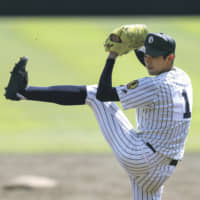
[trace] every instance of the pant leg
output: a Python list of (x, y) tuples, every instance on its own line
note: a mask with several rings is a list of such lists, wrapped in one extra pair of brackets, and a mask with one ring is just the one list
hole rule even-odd
[(130, 178), (131, 182), (131, 184), (133, 195), (133, 200), (161, 200), (162, 193), (163, 189), (163, 186), (159, 187), (159, 189), (153, 192), (149, 191), (145, 191), (142, 187), (137, 184), (134, 179)]
[(144, 155), (144, 150), (149, 148), (145, 144), (137, 134), (135, 130), (127, 118), (114, 102), (102, 102), (96, 99), (97, 85), (92, 86), (87, 86), (87, 93), (86, 102), (92, 109), (97, 119), (99, 125), (104, 136), (106, 140), (109, 144), (113, 151), (116, 157), (129, 174), (134, 175), (144, 175), (148, 171), (149, 165)]
[(133, 200), (161, 200), (162, 193), (164, 186), (165, 183), (173, 173), (175, 169), (175, 166), (171, 166), (167, 163), (164, 163), (164, 159), (158, 166), (153, 167), (151, 171), (144, 176), (132, 177), (130, 177), (132, 187), (133, 195)]
[(109, 144), (113, 151), (116, 157), (127, 172), (131, 178), (134, 200), (161, 200), (161, 193), (164, 182), (167, 180), (174, 170), (173, 166), (169, 166), (170, 159), (165, 157), (159, 153), (155, 153), (150, 149), (146, 145), (138, 135), (133, 127), (121, 110), (117, 106), (114, 102), (101, 102), (96, 99), (96, 94), (97, 86), (87, 86), (87, 95), (86, 102), (92, 109), (97, 119), (98, 123), (105, 138)]

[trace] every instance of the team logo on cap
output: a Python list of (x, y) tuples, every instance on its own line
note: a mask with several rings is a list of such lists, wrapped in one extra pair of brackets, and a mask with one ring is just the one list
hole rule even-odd
[(151, 35), (148, 39), (148, 43), (151, 44), (154, 42), (154, 37), (152, 36)]

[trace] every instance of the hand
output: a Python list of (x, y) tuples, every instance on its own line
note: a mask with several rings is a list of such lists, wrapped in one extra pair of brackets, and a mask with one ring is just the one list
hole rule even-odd
[(116, 59), (118, 55), (118, 54), (114, 52), (110, 52), (108, 58), (112, 59)]

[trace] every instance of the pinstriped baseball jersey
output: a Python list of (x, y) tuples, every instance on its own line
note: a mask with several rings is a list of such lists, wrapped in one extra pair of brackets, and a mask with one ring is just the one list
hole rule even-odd
[(159, 152), (169, 157), (176, 159), (182, 159), (184, 152), (184, 147), (190, 124), (191, 119), (192, 101), (192, 88), (190, 79), (184, 71), (176, 67), (171, 70), (154, 77), (146, 77), (135, 81), (124, 86), (117, 87), (118, 95), (124, 109), (136, 108), (136, 118), (138, 135), (142, 138), (144, 142), (148, 142)]
[(163, 155), (158, 152), (153, 152), (137, 134), (134, 128), (123, 113), (114, 102), (103, 102), (99, 101), (96, 97), (97, 87), (96, 85), (87, 86), (87, 95), (86, 102), (93, 110), (103, 134), (113, 151), (116, 157), (122, 166), (126, 171), (130, 177), (133, 193), (133, 200), (161, 200), (162, 189), (165, 182), (173, 173), (176, 167), (169, 165), (171, 159)]

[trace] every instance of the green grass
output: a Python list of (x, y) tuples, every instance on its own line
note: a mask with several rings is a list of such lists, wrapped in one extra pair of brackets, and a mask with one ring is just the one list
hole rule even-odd
[[(112, 29), (123, 24), (143, 23), (147, 25), (151, 32), (164, 32), (175, 38), (177, 43), (176, 60), (175, 64), (185, 70), (190, 76), (192, 80), (194, 92), (193, 117), (189, 135), (186, 147), (186, 151), (199, 151), (200, 147), (199, 143), (200, 139), (199, 129), (200, 113), (199, 115), (200, 106), (199, 102), (200, 98), (199, 88), (200, 82), (199, 76), (200, 72), (200, 68), (198, 65), (198, 60), (200, 49), (200, 16), (186, 17), (153, 17), (149, 16), (147, 17), (58, 17), (41, 18), (37, 17), (27, 18), (20, 17), (16, 18), (0, 18), (0, 25), (1, 29), (0, 34), (1, 53), (0, 66), (0, 92), (1, 96), (0, 101), (0, 119), (1, 123), (0, 130), (0, 152), (25, 152), (29, 153), (34, 152), (87, 152), (91, 153), (96, 152), (109, 152), (110, 150), (101, 133), (93, 113), (87, 106), (76, 106), (72, 107), (55, 105), (50, 103), (30, 102), (13, 102), (5, 100), (3, 96), (4, 92), (4, 88), (7, 84), (9, 78), (9, 74), (14, 64), (20, 56), (27, 55), (29, 58), (28, 68), (29, 76), (29, 85), (40, 86), (45, 86), (63, 84), (73, 84), (77, 85), (86, 84), (96, 84), (104, 65), (107, 55), (104, 51), (103, 44), (104, 40)], [(147, 75), (146, 71), (138, 62), (133, 53), (131, 53), (118, 59), (114, 70), (113, 79), (114, 85), (122, 84)], [(134, 110), (124, 112), (135, 126), (134, 115)]]

